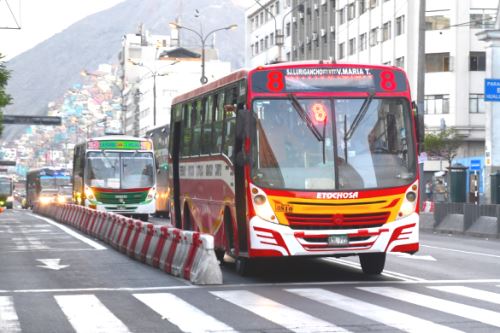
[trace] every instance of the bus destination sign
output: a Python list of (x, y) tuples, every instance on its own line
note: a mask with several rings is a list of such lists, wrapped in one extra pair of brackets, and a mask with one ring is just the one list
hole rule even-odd
[(143, 141), (121, 140), (107, 140), (105, 141), (91, 141), (87, 144), (89, 149), (104, 150), (151, 150), (151, 143), (147, 141)]
[(388, 68), (386, 69), (355, 67), (290, 67), (292, 68), (256, 71), (252, 76), (252, 87), (255, 92), (272, 93), (309, 92), (364, 92), (368, 90), (373, 90), (376, 92), (404, 92), (407, 88), (404, 72)]

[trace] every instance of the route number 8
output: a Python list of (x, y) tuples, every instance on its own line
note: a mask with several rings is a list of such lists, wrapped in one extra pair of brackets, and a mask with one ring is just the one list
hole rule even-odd
[(279, 92), (283, 90), (285, 86), (284, 83), (284, 76), (282, 72), (280, 71), (270, 71), (267, 75), (267, 89), (270, 91), (275, 92)]
[(390, 71), (382, 71), (380, 74), (381, 78), (380, 85), (382, 89), (392, 91), (396, 89), (397, 85), (395, 78), (394, 72)]

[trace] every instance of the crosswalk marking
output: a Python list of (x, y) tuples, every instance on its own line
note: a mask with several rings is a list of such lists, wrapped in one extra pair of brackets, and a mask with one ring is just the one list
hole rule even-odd
[(493, 326), (500, 327), (500, 313), (493, 311), (446, 300), (435, 297), (424, 295), (414, 292), (392, 287), (356, 287), (359, 289), (398, 300), (405, 301), (424, 307), (430, 308), (439, 311), (469, 319), (482, 322)]
[(261, 317), (282, 326), (291, 331), (296, 332), (348, 332), (347, 330), (307, 314), (251, 292), (243, 290), (238, 290), (234, 291), (211, 291), (212, 294), (238, 306), (252, 312)]
[(183, 331), (196, 333), (221, 331), (225, 332), (236, 332), (233, 328), (221, 322), (178, 297), (173, 294), (165, 293), (154, 293), (152, 294), (133, 294), (136, 298), (162, 316), (162, 318), (167, 320), (177, 326)]
[(60, 295), (54, 297), (71, 324), (77, 333), (81, 333), (85, 332), (92, 333), (107, 333), (111, 332), (115, 333), (128, 333), (129, 331), (127, 327), (115, 316), (93, 295)]
[(492, 292), (477, 289), (464, 286), (429, 286), (428, 288), (451, 293), (458, 295), (467, 297), (491, 303), (500, 304), (500, 294)]
[(21, 330), (18, 318), (13, 302), (13, 298), (9, 296), (0, 296), (0, 332), (5, 333), (10, 333), (21, 332)]
[(400, 312), (379, 306), (326, 290), (317, 288), (304, 288), (302, 289), (286, 289), (287, 291), (332, 307), (356, 314), (406, 332), (430, 332), (457, 333), (462, 331), (457, 330), (444, 326)]

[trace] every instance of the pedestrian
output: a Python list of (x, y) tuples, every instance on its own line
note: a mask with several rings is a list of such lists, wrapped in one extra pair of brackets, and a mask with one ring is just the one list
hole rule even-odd
[(425, 189), (426, 197), (427, 201), (432, 201), (432, 197), (433, 193), (432, 183), (431, 181), (427, 181), (425, 185)]

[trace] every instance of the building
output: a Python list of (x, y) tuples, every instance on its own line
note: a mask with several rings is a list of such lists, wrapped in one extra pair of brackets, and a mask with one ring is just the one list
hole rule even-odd
[[(419, 1), (396, 0), (271, 0), (259, 2), (262, 6), (253, 6), (246, 12), (247, 28), (247, 64), (253, 66), (272, 62), (275, 57), (277, 46), (272, 43), (272, 34), (276, 35), (274, 18), (285, 27), (285, 37), (282, 52), (286, 55), (281, 60), (309, 60), (314, 59), (333, 60), (339, 63), (363, 63), (393, 65), (404, 68), (408, 74), (411, 87), (415, 100), (417, 89), (418, 36), (419, 28), (418, 19)], [(484, 167), (485, 108), (484, 95), (484, 84), (486, 64), (486, 43), (479, 41), (476, 34), (482, 30), (494, 28), (498, 0), (441, 0), (437, 1), (426, 1), (426, 52), (425, 97), (425, 125), (427, 131), (438, 131), (445, 126), (456, 128), (465, 140), (459, 151), (462, 163), (480, 158)], [(426, 171), (436, 171), (444, 164), (426, 162)], [(280, 8), (278, 12), (271, 10), (272, 6)]]
[[(123, 121), (126, 135), (144, 136), (147, 130), (169, 123), (171, 101), (176, 95), (200, 86), (201, 68), (201, 57), (198, 50), (188, 50), (179, 46), (177, 37), (173, 38), (165, 35), (151, 35), (142, 25), (136, 34), (128, 34), (123, 37), (123, 48), (120, 53), (119, 57), (122, 68), (124, 86), (123, 95), (125, 113)], [(209, 81), (225, 75), (231, 71), (230, 63), (219, 61), (217, 52), (213, 47), (206, 50), (206, 75)], [(174, 28), (171, 36), (178, 36)]]

